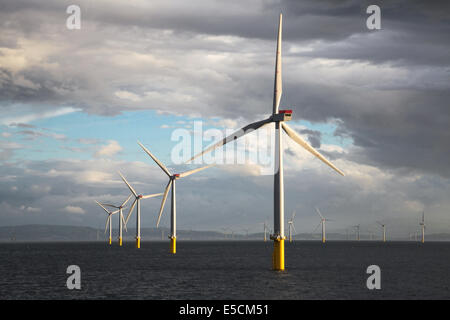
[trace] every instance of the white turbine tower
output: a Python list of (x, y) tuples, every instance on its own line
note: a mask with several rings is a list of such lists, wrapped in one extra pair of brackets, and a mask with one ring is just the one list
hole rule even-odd
[(424, 211), (422, 215), (422, 221), (418, 224), (421, 226), (422, 236), (421, 242), (424, 243), (425, 237), (425, 230), (426, 224), (425, 226)]
[(169, 170), (143, 145), (139, 141), (138, 143), (146, 153), (150, 156), (169, 178), (169, 181), (165, 189), (158, 217), (156, 226), (158, 227), (164, 207), (167, 197), (170, 188), (172, 188), (171, 199), (171, 234), (168, 236), (171, 240), (170, 249), (170, 253), (175, 254), (176, 252), (176, 189), (175, 185), (176, 180), (193, 174), (210, 167), (214, 165), (209, 165), (195, 169), (191, 170), (178, 174), (171, 174)]
[(296, 215), (295, 210), (292, 215), (290, 220), (288, 220), (289, 232), (289, 242), (292, 242), (292, 229), (295, 233), (296, 232), (294, 224), (295, 213)]
[(118, 206), (110, 204), (103, 203), (99, 203), (99, 205), (106, 206), (107, 206), (118, 209), (119, 211), (119, 236), (118, 240), (119, 242), (119, 246), (122, 246), (123, 238), (123, 228), (124, 226), (126, 231), (126, 229), (125, 220), (123, 216), (123, 209), (132, 196), (131, 194), (122, 204)]
[[(320, 225), (322, 226), (322, 242), (325, 243), (326, 241), (326, 237), (325, 222), (328, 221), (332, 221), (332, 220), (324, 218), (320, 211), (316, 206), (315, 209), (316, 211), (320, 217), (321, 220), (319, 224)], [(316, 228), (317, 230), (317, 227)]]
[(383, 242), (386, 242), (386, 225), (382, 223), (377, 221), (378, 224), (382, 227), (383, 231)]
[(354, 225), (356, 226), (352, 226), (356, 229), (356, 240), (359, 241), (360, 241), (360, 225)]
[(120, 172), (118, 172), (124, 182), (132, 193), (132, 194), (135, 198), (135, 199), (133, 203), (130, 208), (129, 212), (125, 221), (125, 225), (127, 224), (130, 217), (135, 206), (137, 205), (136, 212), (136, 248), (140, 248), (140, 238), (141, 240), (140, 233), (141, 222), (140, 209), (140, 202), (142, 199), (146, 199), (162, 195), (162, 193), (145, 195), (139, 194), (135, 191), (125, 178)]
[(267, 240), (267, 225), (265, 220), (263, 224), (264, 226), (264, 242), (268, 241)]
[(284, 242), (285, 238), (284, 229), (284, 191), (283, 168), (283, 158), (282, 131), (283, 129), (289, 137), (301, 146), (342, 175), (345, 174), (337, 168), (309, 144), (289, 126), (284, 122), (291, 120), (292, 110), (279, 110), (279, 108), (282, 92), (281, 59), (282, 25), (282, 16), (280, 13), (279, 22), (276, 55), (273, 106), (272, 114), (269, 118), (249, 124), (238, 131), (209, 147), (189, 160), (190, 161), (204, 154), (235, 140), (244, 135), (271, 123), (275, 124), (275, 161), (276, 167), (274, 175), (274, 233), (270, 237), (274, 242), (274, 250), (272, 258), (274, 270), (284, 270)]
[(112, 221), (111, 216), (120, 211), (118, 210), (114, 211), (110, 211), (105, 208), (102, 204), (97, 201), (96, 202), (97, 204), (104, 209), (107, 214), (108, 214), (105, 227), (105, 235), (107, 231), (109, 228), (109, 245), (113, 244), (112, 243)]

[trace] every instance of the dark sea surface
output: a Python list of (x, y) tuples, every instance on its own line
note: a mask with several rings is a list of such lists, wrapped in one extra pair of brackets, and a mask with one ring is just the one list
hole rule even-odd
[[(111, 246), (101, 242), (57, 243), (0, 243), (0, 299), (230, 299), (450, 299), (450, 242), (427, 242), (423, 244), (415, 242), (331, 241), (324, 244), (318, 241), (285, 242), (286, 268), (284, 272), (271, 271), (272, 242), (240, 241), (217, 241), (211, 242), (177, 241), (177, 254), (170, 255), (168, 242), (143, 242), (140, 249), (134, 248), (134, 243), (128, 242), (121, 248), (115, 243)], [(368, 290), (366, 286), (367, 275), (366, 270), (369, 265), (378, 265), (381, 269), (381, 290)], [(68, 265), (78, 265), (81, 270), (81, 290), (69, 290), (66, 286)]]

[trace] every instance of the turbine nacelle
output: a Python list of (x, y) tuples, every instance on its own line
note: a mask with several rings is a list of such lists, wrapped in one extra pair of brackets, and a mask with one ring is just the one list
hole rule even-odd
[(136, 197), (136, 198), (141, 199), (143, 198), (143, 194), (142, 196), (141, 194)]
[(274, 122), (290, 121), (292, 118), (292, 110), (279, 110), (279, 112), (272, 115), (271, 120)]

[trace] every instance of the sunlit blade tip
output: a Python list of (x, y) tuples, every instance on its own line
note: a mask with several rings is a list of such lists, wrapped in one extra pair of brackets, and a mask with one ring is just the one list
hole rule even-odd
[(285, 123), (282, 123), (282, 127), (286, 134), (298, 144), (318, 158), (337, 172), (343, 176), (345, 176), (345, 174), (339, 169), (335, 166), (321, 154), (310, 145), (298, 134), (291, 128)]
[(170, 177), (171, 175), (170, 171), (149, 151), (143, 144), (138, 141), (138, 143), (144, 151), (145, 152), (149, 155), (162, 170)]

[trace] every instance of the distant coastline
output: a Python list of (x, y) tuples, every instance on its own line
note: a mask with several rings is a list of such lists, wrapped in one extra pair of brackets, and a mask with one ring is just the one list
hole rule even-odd
[[(53, 225), (42, 225), (35, 224), (31, 225), (5, 226), (0, 227), (0, 242), (31, 242), (64, 241), (106, 241), (107, 237), (104, 233), (104, 229), (99, 229), (83, 226)], [(244, 233), (234, 233), (234, 234), (212, 231), (178, 230), (178, 237), (180, 241), (187, 240), (203, 241), (214, 240), (250, 240), (255, 241), (259, 240), (263, 241), (263, 233), (249, 233), (248, 236)], [(141, 232), (144, 241), (168, 241), (167, 236), (169, 232), (168, 228), (163, 227), (159, 228), (142, 228)], [(450, 234), (444, 233), (426, 234), (426, 241), (450, 241)], [(301, 233), (294, 235), (294, 240), (320, 240), (320, 234), (315, 234)], [(336, 240), (347, 240), (347, 235), (338, 233), (329, 233), (326, 238), (331, 241)], [(135, 236), (134, 229), (129, 228), (127, 233), (124, 233), (124, 241), (133, 241)], [(370, 239), (370, 234), (361, 234), (361, 241), (381, 241), (380, 236)], [(389, 240), (392, 241), (414, 241), (407, 237), (396, 237)], [(118, 230), (113, 228), (113, 239), (117, 238)], [(349, 240), (354, 240), (351, 236)]]

